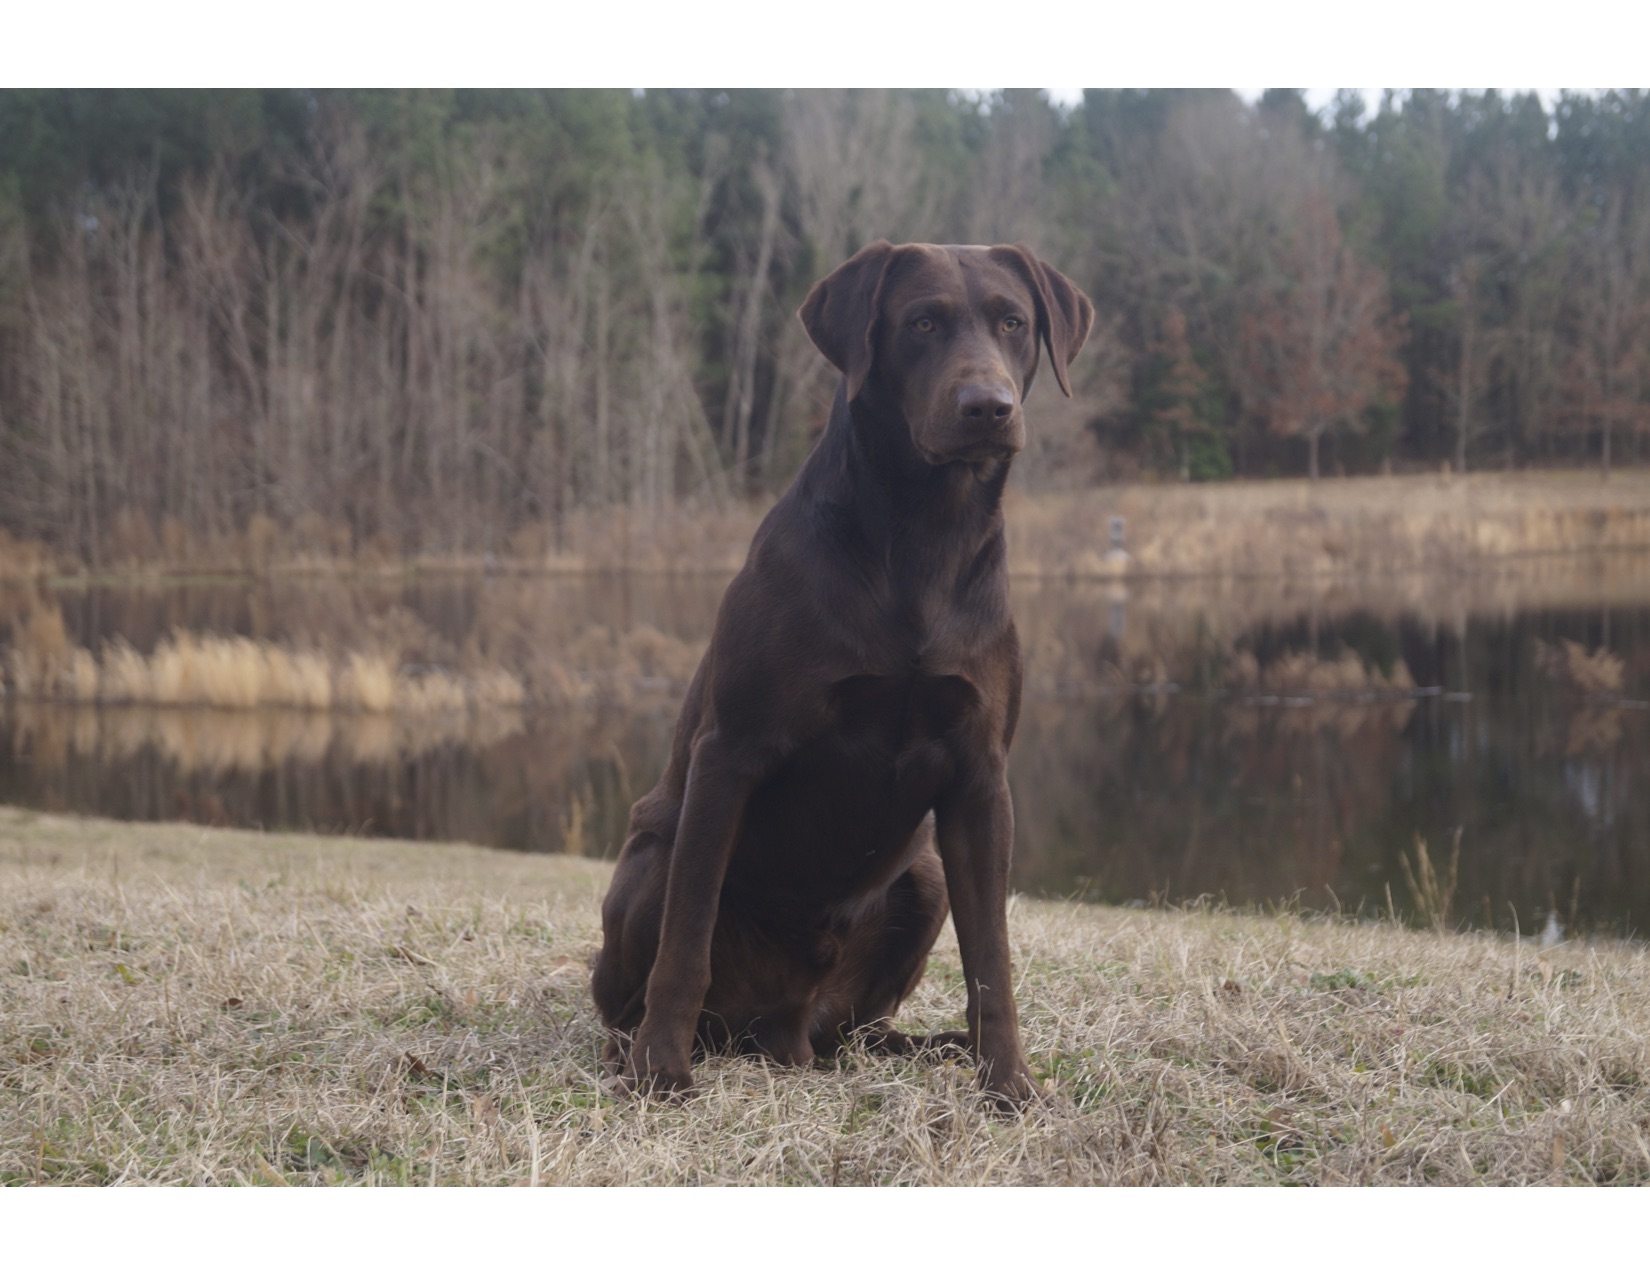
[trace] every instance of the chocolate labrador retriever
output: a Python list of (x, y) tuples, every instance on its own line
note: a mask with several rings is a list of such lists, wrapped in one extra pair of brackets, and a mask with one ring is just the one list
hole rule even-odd
[[(1037, 1090), (1020, 1043), (1005, 919), (1013, 824), (1006, 764), (1021, 697), (1021, 657), (1008, 603), (1001, 498), (1011, 461), (1026, 440), (1022, 405), (1045, 347), (1057, 382), (1069, 396), (1067, 366), (1088, 337), (1094, 306), (1076, 286), (1025, 248), (877, 243), (862, 250), (814, 287), (798, 313), (813, 343), (843, 375), (823, 437), (756, 533), (745, 566), (726, 589), (709, 647), (687, 691), (666, 773), (635, 808), (603, 910), (604, 939), (592, 986), (608, 1032), (605, 1067), (624, 1088), (681, 1093), (691, 1089), (691, 1049), (732, 1046), (800, 1066), (856, 1035), (887, 1053), (955, 1043), (974, 1051), (981, 1087), (1004, 1107), (1023, 1103)], [(967, 1032), (912, 1039), (891, 1028), (892, 1015), (921, 978), (950, 902), (967, 986)]]

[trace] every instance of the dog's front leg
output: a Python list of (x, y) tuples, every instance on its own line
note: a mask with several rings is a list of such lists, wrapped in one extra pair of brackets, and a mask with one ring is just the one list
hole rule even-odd
[(682, 806), (669, 866), (660, 936), (646, 991), (644, 1015), (633, 1042), (625, 1078), (635, 1089), (683, 1093), (691, 1088), (691, 1046), (710, 981), (712, 942), (722, 884), (747, 799), (758, 777), (755, 770), (713, 730), (696, 741), (689, 766)]
[(1006, 1107), (1019, 1107), (1039, 1091), (1022, 1052), (1011, 975), (1006, 910), (1014, 824), (1004, 756), (1000, 754), (972, 764), (936, 806), (936, 832), (967, 986), (967, 1023), (978, 1063), (980, 1087)]

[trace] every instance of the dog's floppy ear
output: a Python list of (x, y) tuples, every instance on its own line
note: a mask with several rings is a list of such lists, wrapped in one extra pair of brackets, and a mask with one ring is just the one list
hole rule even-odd
[(880, 240), (865, 247), (814, 286), (797, 313), (815, 347), (846, 377), (848, 401), (854, 400), (860, 392), (872, 366), (882, 285), (896, 250), (887, 240)]
[(1066, 367), (1081, 350), (1091, 330), (1095, 312), (1092, 302), (1070, 279), (1040, 259), (1024, 244), (993, 247), (991, 254), (1016, 267), (1031, 286), (1035, 297), (1038, 335), (1047, 349), (1057, 382), (1066, 396), (1072, 396)]

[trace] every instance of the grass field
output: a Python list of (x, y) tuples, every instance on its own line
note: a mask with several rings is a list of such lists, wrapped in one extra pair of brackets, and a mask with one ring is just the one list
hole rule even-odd
[[(700, 1065), (701, 1094), (682, 1107), (609, 1099), (595, 1074), (600, 1039), (586, 985), (607, 868), (596, 862), (449, 846), (111, 823), (0, 810), (0, 1183), (567, 1184), (1641, 1183), (1650, 1180), (1650, 951), (1630, 943), (1538, 945), (1497, 935), (1444, 933), (1291, 914), (1127, 910), (1015, 899), (1011, 921), (1027, 1049), (1048, 1084), (1048, 1100), (1020, 1119), (990, 1116), (975, 1098), (967, 1065), (849, 1054), (836, 1065), (802, 1073), (720, 1056)], [(956, 948), (948, 930), (902, 1020), (925, 1029), (957, 1026), (963, 998)]]

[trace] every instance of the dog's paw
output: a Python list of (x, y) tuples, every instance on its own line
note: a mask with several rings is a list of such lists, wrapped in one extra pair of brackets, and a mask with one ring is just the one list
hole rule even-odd
[(915, 1045), (919, 1051), (935, 1053), (945, 1056), (968, 1056), (974, 1051), (969, 1033), (965, 1031), (944, 1031), (916, 1038)]
[(658, 1067), (641, 1070), (627, 1069), (612, 1081), (613, 1092), (628, 1096), (643, 1096), (670, 1101), (683, 1101), (693, 1096), (695, 1089), (690, 1068), (684, 1067)]
[(988, 1074), (982, 1069), (980, 1080), (982, 1095), (1000, 1114), (1011, 1115), (1021, 1113), (1033, 1106), (1045, 1103), (1050, 1097), (1049, 1091), (1031, 1075), (1030, 1070), (1022, 1066), (1005, 1070), (1000, 1074)]

